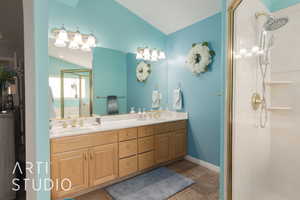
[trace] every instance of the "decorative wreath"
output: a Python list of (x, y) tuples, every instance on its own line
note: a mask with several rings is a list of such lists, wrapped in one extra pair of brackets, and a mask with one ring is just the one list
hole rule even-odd
[(151, 72), (151, 65), (146, 63), (142, 61), (143, 62), (140, 62), (137, 66), (136, 71), (136, 75), (137, 79), (139, 82), (143, 82), (147, 80)]
[(186, 60), (187, 66), (191, 71), (194, 75), (198, 75), (198, 74), (206, 72), (208, 70), (208, 66), (212, 61), (212, 56), (216, 55), (214, 51), (209, 49), (209, 45), (208, 42), (202, 42), (204, 43), (193, 44), (191, 50), (190, 50)]

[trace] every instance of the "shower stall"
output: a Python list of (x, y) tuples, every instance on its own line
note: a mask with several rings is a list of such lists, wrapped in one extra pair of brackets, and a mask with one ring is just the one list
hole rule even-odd
[(300, 132), (297, 126), (300, 122), (300, 61), (299, 57), (300, 47), (300, 4), (295, 5), (272, 13), (265, 7), (261, 0), (234, 0), (230, 8), (229, 27), (230, 31), (228, 51), (229, 55), (228, 88), (228, 130), (227, 134), (228, 148), (228, 168), (227, 172), (228, 199), (239, 200), (291, 200), (300, 199), (300, 159), (299, 155), (300, 149)]

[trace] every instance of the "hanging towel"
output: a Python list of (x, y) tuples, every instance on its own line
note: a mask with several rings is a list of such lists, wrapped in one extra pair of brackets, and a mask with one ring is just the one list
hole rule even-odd
[(107, 96), (107, 114), (110, 115), (114, 115), (119, 114), (118, 101), (118, 97), (116, 96)]
[(54, 101), (53, 92), (51, 87), (49, 85), (49, 91), (48, 89), (49, 95), (48, 94), (49, 98), (48, 101), (49, 111), (49, 119), (53, 119), (56, 118), (55, 108)]
[(162, 95), (158, 90), (154, 90), (152, 94), (152, 108), (159, 108), (160, 106), (161, 101), (162, 97)]
[(180, 88), (178, 88), (174, 90), (173, 93), (173, 108), (176, 110), (181, 110), (182, 108), (182, 93)]

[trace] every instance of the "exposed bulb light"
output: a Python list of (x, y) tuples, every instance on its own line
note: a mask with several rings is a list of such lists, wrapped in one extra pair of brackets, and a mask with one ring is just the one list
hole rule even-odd
[(244, 48), (240, 50), (240, 55), (246, 55), (247, 54), (247, 50)]
[(96, 47), (96, 39), (94, 35), (92, 34), (91, 33), (88, 37), (87, 42), (86, 42), (89, 46), (93, 48)]
[(150, 60), (151, 58), (150, 49), (149, 48), (145, 48), (143, 54), (144, 59), (146, 60)]
[(252, 49), (252, 52), (255, 53), (259, 52), (259, 47), (258, 46), (254, 46)]
[(158, 58), (161, 59), (161, 60), (166, 59), (166, 55), (164, 51), (160, 51), (159, 54)]
[(67, 45), (65, 41), (60, 39), (56, 39), (54, 45), (57, 47), (66, 47)]
[(154, 49), (151, 54), (151, 61), (157, 61), (158, 59), (158, 51), (155, 49)]
[(59, 31), (56, 39), (59, 40), (66, 42), (70, 41), (69, 40), (68, 34), (64, 27), (64, 25)]
[(70, 42), (69, 47), (71, 49), (76, 50), (80, 48), (79, 44), (74, 40)]
[(78, 31), (77, 31), (74, 36), (73, 41), (80, 45), (84, 44), (83, 43), (83, 41), (81, 33)]
[(136, 55), (136, 59), (139, 60), (143, 59), (143, 54), (141, 49), (138, 49)]

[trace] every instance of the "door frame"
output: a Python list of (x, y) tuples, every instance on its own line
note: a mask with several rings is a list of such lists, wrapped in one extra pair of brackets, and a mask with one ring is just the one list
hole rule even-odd
[(234, 73), (233, 53), (234, 43), (234, 14), (236, 10), (243, 0), (232, 0), (227, 12), (228, 12), (228, 28), (227, 59), (227, 73), (226, 77), (227, 77), (226, 86), (227, 84), (226, 91), (226, 127), (225, 132), (226, 146), (225, 151), (226, 149), (226, 159), (227, 159), (225, 172), (226, 176), (225, 175), (226, 195), (226, 200), (232, 200), (232, 196), (233, 192), (232, 190), (233, 186), (232, 184), (233, 164), (233, 99), (234, 93), (233, 95), (234, 87), (233, 83)]

